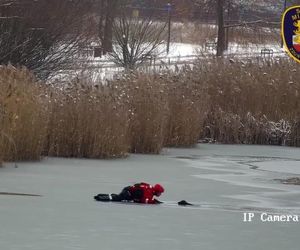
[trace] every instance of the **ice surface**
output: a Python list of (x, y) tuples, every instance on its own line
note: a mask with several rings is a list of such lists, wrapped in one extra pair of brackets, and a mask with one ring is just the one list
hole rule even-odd
[(270, 160), (271, 161), (261, 163), (261, 162), (256, 164), (259, 168), (265, 170), (269, 171), (273, 171), (283, 173), (297, 174), (300, 175), (300, 160), (296, 161), (287, 160), (283, 161), (277, 160), (278, 161), (274, 161)]
[[(300, 214), (300, 186), (284, 185), (273, 179), (292, 177), (299, 177), (300, 159), (300, 149), (283, 147), (216, 145), (201, 144), (192, 149), (164, 149), (161, 155), (131, 155), (128, 159), (112, 160), (87, 160), (52, 158), (46, 158), (42, 162), (20, 163), (16, 169), (11, 163), (0, 169), (0, 192), (10, 192), (39, 194), (43, 197), (8, 196), (0, 195), (0, 250), (79, 250), (112, 249), (137, 250), (144, 249), (196, 250), (273, 249), (299, 250), (299, 236), (300, 222), (263, 222), (258, 219), (262, 212), (285, 214)], [(127, 205), (95, 202), (92, 198), (97, 193), (119, 192), (122, 187), (140, 181), (164, 184), (166, 191), (160, 199), (167, 202), (161, 205)], [(201, 206), (186, 208), (177, 206), (176, 202), (183, 199)], [(253, 222), (244, 223), (243, 212), (254, 212), (257, 216)]]

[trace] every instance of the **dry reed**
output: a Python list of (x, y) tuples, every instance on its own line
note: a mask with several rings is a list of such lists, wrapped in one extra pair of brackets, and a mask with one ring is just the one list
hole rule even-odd
[(191, 146), (197, 143), (201, 132), (207, 108), (208, 108), (209, 99), (205, 92), (204, 86), (199, 78), (197, 72), (193, 71), (190, 67), (187, 66), (175, 73), (171, 73), (165, 76), (164, 80), (167, 84), (167, 87), (169, 110), (167, 128), (165, 136), (165, 146)]
[(72, 83), (67, 88), (59, 89), (54, 89), (52, 95), (52, 105), (50, 115), (50, 121), (48, 133), (47, 145), (45, 149), (46, 154), (51, 156), (70, 157), (99, 158), (105, 158), (122, 157), (126, 155), (128, 151), (128, 139), (127, 135), (128, 127), (128, 109), (122, 97), (117, 95), (114, 90), (106, 86), (102, 86), (98, 85), (92, 86), (84, 80), (80, 80)]
[(0, 161), (37, 159), (43, 155), (66, 157), (109, 158), (126, 156), (129, 152), (138, 153), (159, 153), (164, 146), (193, 146), (200, 138), (209, 138), (213, 141), (227, 143), (270, 144), (300, 146), (300, 131), (299, 120), (300, 100), (299, 96), (300, 86), (300, 72), (297, 64), (287, 59), (260, 62), (221, 59), (216, 60), (201, 61), (192, 68), (188, 67), (159, 74), (131, 73), (105, 84), (84, 78), (71, 81), (69, 84), (61, 83), (57, 87), (38, 83), (26, 69), (16, 69), (10, 66), (0, 68)]
[(47, 128), (48, 119), (47, 118), (48, 100), (46, 88), (35, 80), (34, 76), (25, 69), (17, 69), (11, 66), (0, 67), (0, 154), (2, 159), (6, 161), (19, 160), (35, 160), (40, 158), (43, 148), (44, 141)]
[[(299, 82), (300, 72), (296, 64), (292, 61), (288, 59), (284, 59), (257, 63), (228, 60), (223, 60), (213, 61), (205, 66), (202, 66), (200, 70), (205, 77), (203, 80), (206, 82), (211, 102), (209, 113), (205, 121), (205, 129), (202, 137), (213, 137), (215, 140), (226, 143), (247, 143), (270, 144), (285, 144), (288, 140), (290, 125), (286, 126), (283, 124), (290, 124), (297, 116), (300, 109), (300, 104), (299, 93), (300, 87)], [(281, 138), (274, 139), (274, 134)]]
[(293, 146), (295, 146), (300, 147), (300, 116), (296, 117), (298, 118), (295, 118), (294, 122), (292, 124), (291, 130), (290, 139), (288, 143), (288, 145)]
[(130, 152), (137, 153), (159, 153), (164, 145), (163, 144), (167, 118), (168, 109), (165, 84), (158, 75), (148, 75), (140, 73), (132, 73), (127, 75), (121, 80), (116, 81), (111, 85), (123, 92), (127, 99), (130, 115), (129, 130), (130, 148)]

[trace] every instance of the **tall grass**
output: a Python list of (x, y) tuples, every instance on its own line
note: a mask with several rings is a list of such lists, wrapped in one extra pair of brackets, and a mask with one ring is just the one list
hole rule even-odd
[(97, 85), (93, 86), (83, 80), (77, 82), (73, 82), (65, 89), (56, 88), (52, 90), (52, 104), (50, 113), (50, 120), (45, 150), (45, 154), (50, 156), (71, 157), (100, 158), (104, 158), (121, 157), (126, 155), (128, 151), (128, 108), (122, 97), (117, 95), (114, 90), (106, 86)]
[(295, 120), (293, 124), (292, 123), (292, 127), (290, 137), (291, 138), (288, 144), (291, 146), (295, 146), (300, 147), (300, 116), (298, 116)]
[(133, 86), (129, 85), (130, 97), (129, 95), (130, 110), (133, 112), (130, 120), (130, 138), (131, 152), (138, 153), (159, 153), (163, 146), (163, 142), (165, 130), (167, 114), (167, 103), (165, 98), (164, 89), (160, 84), (154, 80), (156, 79), (150, 79), (145, 76), (140, 76), (138, 81), (133, 82)]
[(299, 113), (300, 107), (299, 91), (300, 87), (299, 77), (300, 73), (298, 65), (289, 59), (256, 63), (229, 60), (217, 61), (201, 67), (200, 71), (205, 72), (205, 78), (208, 94), (212, 100), (209, 113), (205, 121), (205, 128), (203, 136), (210, 136), (218, 141), (228, 143), (243, 143), (276, 144), (274, 137), (282, 137), (277, 139), (278, 144), (291, 140), (291, 138), (286, 138), (290, 132), (290, 125), (285, 125), (292, 123)]
[(106, 83), (96, 82), (84, 77), (50, 86), (40, 83), (25, 69), (16, 69), (10, 66), (0, 68), (0, 161), (23, 160), (34, 160), (43, 155), (66, 157), (109, 158), (126, 156), (129, 152), (138, 153), (159, 153), (164, 146), (193, 146), (200, 138), (208, 138), (219, 142), (228, 143), (269, 144), (300, 146), (300, 100), (299, 96), (300, 86), (300, 75), (299, 66), (290, 60), (259, 61), (261, 62), (220, 59), (200, 62), (192, 67), (188, 67), (158, 74), (134, 73), (127, 74), (115, 80)]
[(203, 97), (203, 86), (197, 83), (198, 79), (193, 77), (193, 72), (188, 66), (186, 68), (175, 73), (169, 72), (165, 72), (161, 74), (148, 74), (136, 73), (114, 83), (118, 85), (119, 89), (123, 89), (127, 96), (131, 114), (130, 121), (131, 152), (138, 153), (159, 153), (163, 146), (190, 146), (197, 143), (202, 127), (207, 102), (207, 98)]
[(48, 100), (46, 88), (36, 80), (32, 74), (25, 69), (18, 70), (11, 66), (6, 67), (0, 67), (0, 153), (1, 159), (6, 161), (19, 160), (35, 160), (40, 158), (43, 148), (47, 127), (48, 119), (47, 115), (48, 109)]
[(166, 126), (168, 111), (168, 105), (166, 95), (166, 85), (158, 75), (148, 75), (141, 73), (131, 73), (123, 78), (111, 83), (112, 86), (122, 92), (126, 97), (130, 113), (129, 128), (130, 152), (137, 153), (159, 153), (164, 145), (164, 137)]
[(209, 99), (205, 92), (205, 86), (201, 81), (198, 74), (189, 67), (185, 67), (175, 73), (171, 73), (165, 76), (164, 80), (167, 84), (167, 87), (169, 110), (167, 128), (165, 136), (165, 146), (190, 146), (196, 144), (199, 138), (202, 128), (205, 116), (209, 103)]

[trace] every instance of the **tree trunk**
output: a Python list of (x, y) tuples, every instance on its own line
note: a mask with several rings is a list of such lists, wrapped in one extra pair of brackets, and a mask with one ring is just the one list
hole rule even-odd
[(101, 0), (99, 5), (99, 9), (100, 13), (99, 18), (98, 35), (99, 38), (101, 43), (101, 56), (103, 52), (102, 44), (103, 46), (104, 36), (104, 31), (105, 21), (104, 23), (105, 17), (104, 19), (105, 15), (106, 6), (105, 3), (106, 5), (106, 0)]
[(101, 7), (102, 11), (100, 18), (100, 21), (99, 34), (102, 45), (102, 53), (105, 54), (109, 52), (112, 52), (112, 30), (114, 19), (115, 18), (118, 7), (118, 0), (104, 0)]
[(225, 37), (224, 20), (224, 0), (217, 0), (217, 6), (218, 30), (217, 48), (217, 56), (222, 56), (225, 49)]

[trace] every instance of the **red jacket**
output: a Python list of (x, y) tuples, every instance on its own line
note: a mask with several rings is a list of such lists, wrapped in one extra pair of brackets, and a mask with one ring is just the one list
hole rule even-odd
[(134, 202), (142, 203), (153, 204), (157, 203), (157, 202), (154, 198), (155, 192), (154, 187), (147, 183), (142, 183), (144, 182), (133, 185), (129, 188), (130, 192), (132, 195)]

